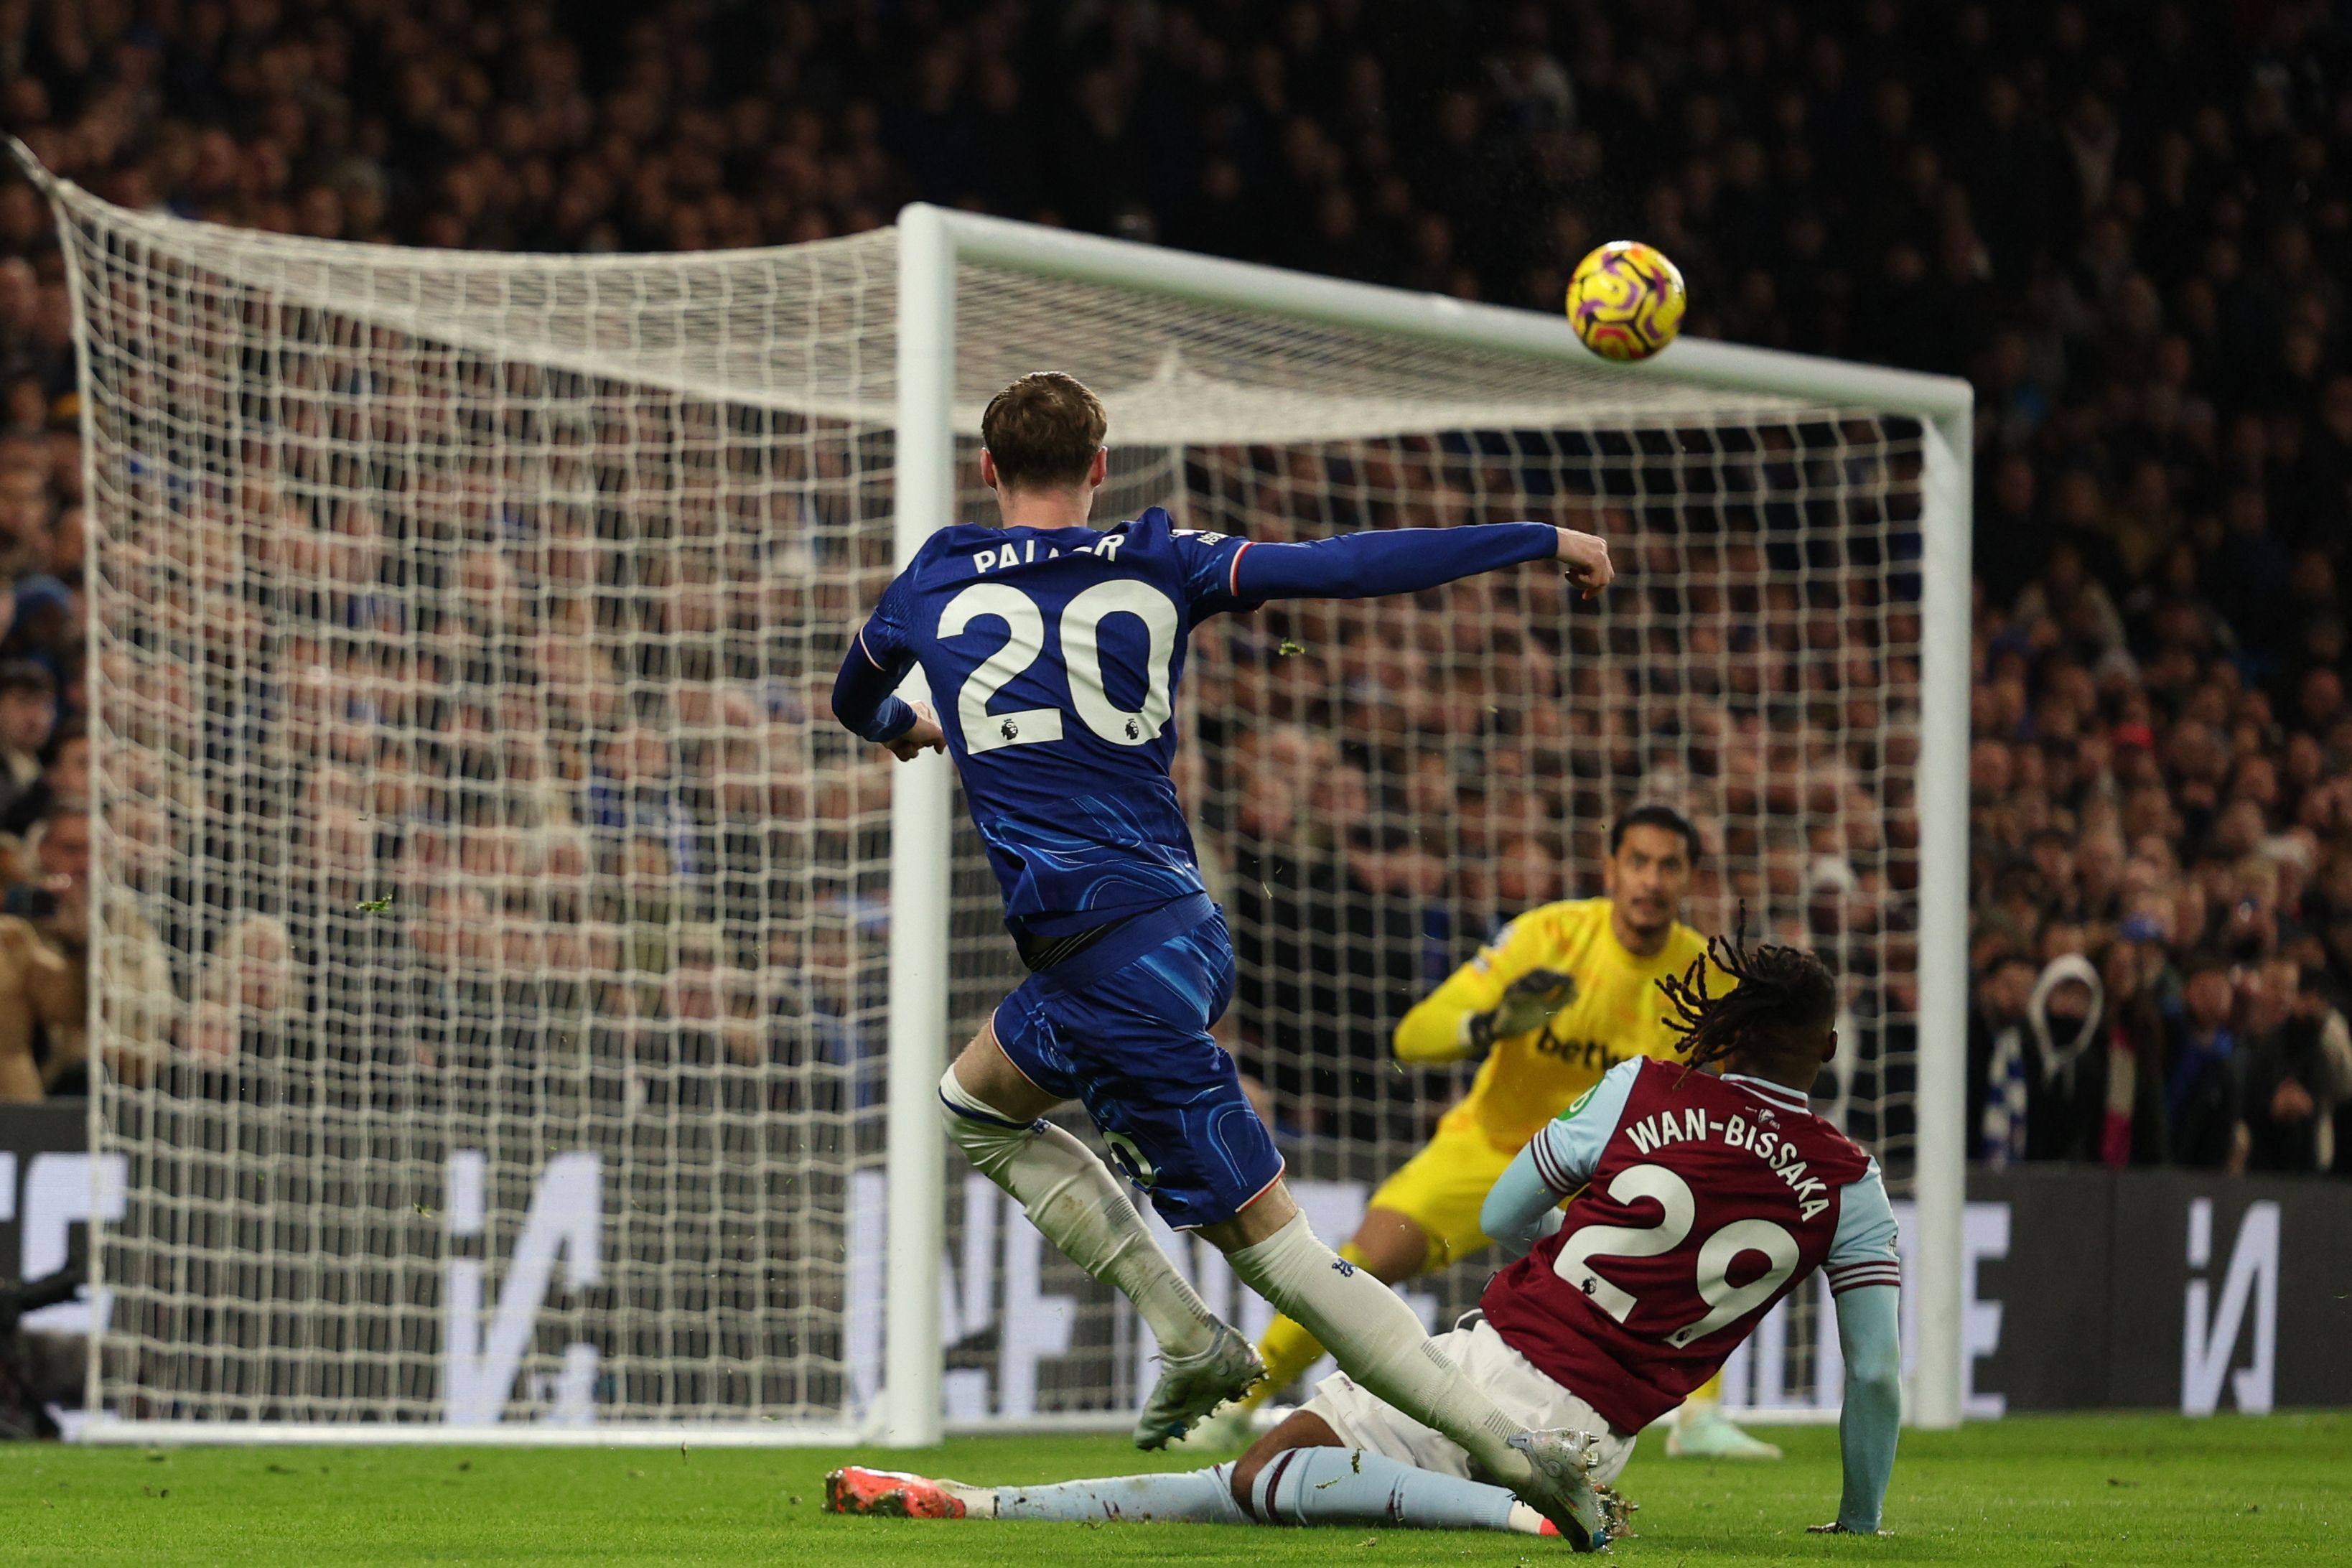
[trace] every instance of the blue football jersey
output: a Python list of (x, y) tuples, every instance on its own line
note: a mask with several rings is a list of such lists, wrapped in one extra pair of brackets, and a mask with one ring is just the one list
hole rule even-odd
[(1237, 606), (1235, 570), (1246, 540), (1175, 528), (1162, 508), (1106, 531), (955, 525), (935, 533), (885, 593), (859, 636), (866, 657), (885, 672), (922, 668), (977, 829), (1003, 889), (1009, 924), (1017, 933), (1052, 938), (1126, 919), (1204, 890), (1194, 847), (1169, 770), (1178, 742), (1175, 706), (1192, 627), (1206, 617)]

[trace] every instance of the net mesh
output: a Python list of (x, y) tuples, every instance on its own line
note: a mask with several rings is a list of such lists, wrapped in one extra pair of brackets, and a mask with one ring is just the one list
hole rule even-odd
[[(101, 1227), (104, 1404), (118, 1418), (295, 1422), (830, 1423), (868, 1407), (880, 1373), (887, 764), (830, 724), (824, 695), (846, 633), (891, 573), (895, 236), (696, 258), (564, 258), (412, 252), (248, 235), (118, 208), (57, 188), (86, 354), (93, 533), (96, 1003), (102, 1149), (127, 1161), (124, 1213)], [(1195, 639), (1183, 783), (1241, 962), (1226, 1039), (1258, 1083), (1318, 1228), (1344, 1235), (1370, 1184), (1410, 1155), (1465, 1079), (1391, 1066), (1387, 1035), (1405, 1008), (1513, 912), (1597, 889), (1602, 826), (1636, 799), (1682, 804), (1709, 841), (1691, 921), (1714, 931), (1745, 900), (1753, 930), (1824, 948), (1846, 983), (1851, 1068), (1825, 1091), (1901, 1184), (1908, 1171), (1920, 434), (1910, 423), (967, 266), (959, 276), (958, 422), (1013, 373), (1059, 364), (1105, 394), (1117, 445), (1108, 512), (1166, 503), (1188, 524), (1277, 540), (1343, 529), (1537, 517), (1605, 531), (1633, 581), (1591, 607), (1536, 570), (1377, 605), (1293, 606), (1214, 623)], [(940, 1277), (951, 1418), (1131, 1412), (1150, 1347), (1123, 1305), (1066, 1266), (989, 1184), (956, 1169)], [(1020, 975), (975, 839), (960, 822), (951, 884), (951, 1026), (960, 1042)], [(1264, 1313), (1210, 1258), (1170, 1241), (1213, 1303), (1255, 1329)], [(1476, 1262), (1417, 1286), (1433, 1310), (1475, 1290)]]

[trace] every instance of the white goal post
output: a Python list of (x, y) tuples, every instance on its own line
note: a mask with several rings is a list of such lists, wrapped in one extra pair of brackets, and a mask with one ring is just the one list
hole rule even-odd
[[(1958, 1421), (1965, 1007), (1970, 394), (1961, 382), (1689, 340), (1635, 367), (1596, 361), (1558, 320), (913, 205), (891, 229), (806, 246), (680, 256), (507, 256), (319, 242), (120, 209), (33, 169), (57, 214), (75, 307), (89, 528), (93, 850), (90, 1011), (93, 1298), (88, 1436), (100, 1441), (934, 1442), (942, 1432), (1124, 1424), (1152, 1348), (1131, 1311), (1061, 1261), (940, 1136), (934, 1089), (946, 1058), (1019, 973), (945, 760), (887, 766), (823, 710), (839, 650), (891, 571), (946, 521), (987, 516), (970, 458), (986, 395), (1024, 370), (1066, 367), (1105, 395), (1115, 450), (1104, 511), (1168, 505), (1186, 525), (1271, 537), (1535, 515), (1602, 530), (1621, 543), (1618, 590), (1583, 607), (1543, 573), (1400, 602), (1226, 616), (1194, 639), (1181, 781), (1242, 962), (1228, 1042), (1263, 1089), (1303, 1205), (1339, 1235), (1467, 1079), (1393, 1068), (1385, 1044), (1400, 1008), (1520, 908), (1599, 890), (1595, 837), (1639, 799), (1683, 805), (1709, 840), (1692, 921), (1717, 931), (1745, 903), (1766, 931), (1822, 947), (1845, 985), (1850, 1063), (1824, 1090), (1906, 1202), (1912, 1420)], [(1807, 1419), (1834, 1403), (1834, 1337), (1811, 1297), (1780, 1312), (1732, 1368), (1733, 1404)], [(1254, 1332), (1265, 1313), (1203, 1250), (1166, 1237), (1209, 1301)], [(1410, 1289), (1432, 1317), (1475, 1292), (1476, 1260)]]

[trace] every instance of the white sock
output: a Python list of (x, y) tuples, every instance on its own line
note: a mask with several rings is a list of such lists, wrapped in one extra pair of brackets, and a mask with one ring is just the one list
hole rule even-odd
[(1170, 1360), (1185, 1361), (1210, 1350), (1216, 1319), (1158, 1247), (1120, 1183), (1096, 1155), (1068, 1133), (1045, 1122), (1020, 1123), (1006, 1118), (962, 1089), (951, 1069), (941, 1080), (942, 1116), (950, 1136), (975, 1166), (1020, 1201), (1032, 1222), (1061, 1252), (1092, 1276), (1116, 1287), (1134, 1303)]
[[(995, 1489), (985, 1505), (985, 1516), (1008, 1520), (1074, 1521), (1093, 1523), (1114, 1521), (1248, 1524), (1251, 1521), (1231, 1491), (1232, 1463), (1190, 1472), (1152, 1474)], [(982, 1510), (967, 1496), (967, 1517)]]
[(1344, 1262), (1315, 1237), (1303, 1214), (1265, 1240), (1228, 1255), (1236, 1274), (1265, 1299), (1314, 1333), (1349, 1374), (1378, 1397), (1454, 1440), (1496, 1480), (1511, 1486), (1532, 1473), (1526, 1458), (1507, 1444), (1521, 1429), (1430, 1340), (1412, 1309), (1367, 1270)]

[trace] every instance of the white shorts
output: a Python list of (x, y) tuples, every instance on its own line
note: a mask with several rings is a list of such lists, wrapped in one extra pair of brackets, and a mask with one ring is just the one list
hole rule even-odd
[[(1433, 1340), (1470, 1380), (1479, 1385), (1513, 1421), (1529, 1430), (1565, 1428), (1583, 1431), (1599, 1439), (1599, 1461), (1593, 1475), (1601, 1485), (1613, 1481), (1633, 1455), (1634, 1437), (1618, 1433), (1590, 1405), (1546, 1375), (1510, 1345), (1482, 1318)], [(1323, 1380), (1300, 1410), (1318, 1415), (1345, 1444), (1427, 1470), (1470, 1479), (1470, 1462), (1466, 1452), (1447, 1437), (1389, 1405), (1341, 1372)]]

